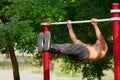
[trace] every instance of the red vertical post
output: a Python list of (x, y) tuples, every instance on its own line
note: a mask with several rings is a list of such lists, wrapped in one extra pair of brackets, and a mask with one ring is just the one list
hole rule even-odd
[[(119, 20), (114, 21), (112, 22), (113, 30), (113, 46), (114, 60), (114, 80), (120, 80), (120, 27)], [(112, 6), (112, 10), (120, 9), (119, 8), (119, 4), (117, 3), (113, 3)], [(114, 12), (113, 14), (112, 12), (112, 17), (115, 18), (115, 17), (119, 17), (119, 13), (118, 12)]]
[[(44, 74), (44, 80), (50, 80), (49, 70), (50, 70), (49, 66), (50, 62), (50, 55), (48, 51), (44, 51), (46, 52), (43, 52), (43, 68), (44, 72), (43, 70)], [(48, 25), (46, 24), (42, 26), (42, 31), (45, 35), (46, 31), (48, 31)], [(46, 17), (43, 17), (43, 22), (46, 22)]]

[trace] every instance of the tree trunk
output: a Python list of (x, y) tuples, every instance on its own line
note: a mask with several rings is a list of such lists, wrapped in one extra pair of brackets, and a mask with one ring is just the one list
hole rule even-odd
[(13, 70), (14, 80), (20, 80), (19, 71), (19, 69), (17, 59), (15, 55), (14, 48), (13, 46), (9, 46), (10, 58), (11, 58), (12, 66)]

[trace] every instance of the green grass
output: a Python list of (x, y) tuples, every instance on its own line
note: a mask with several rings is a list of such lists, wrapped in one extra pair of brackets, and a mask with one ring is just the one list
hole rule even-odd
[[(102, 80), (114, 80), (114, 73), (111, 71), (104, 71), (105, 76), (102, 77)], [(67, 73), (62, 72), (59, 70), (55, 70), (55, 72), (53, 72), (57, 75), (55, 76), (62, 77), (75, 77), (77, 76), (72, 76), (69, 74), (65, 74)], [(79, 76), (76, 77), (82, 77), (82, 75), (80, 73)], [(99, 79), (94, 79), (97, 80)]]
[[(40, 67), (36, 66), (30, 62), (28, 61), (32, 58), (29, 58), (25, 60), (19, 60), (18, 58), (18, 63), (20, 71), (21, 70), (29, 70), (40, 71)], [(10, 59), (8, 58), (0, 58), (0, 69), (12, 69), (12, 64)]]
[(0, 60), (0, 69), (11, 69), (12, 67), (10, 62), (6, 61)]

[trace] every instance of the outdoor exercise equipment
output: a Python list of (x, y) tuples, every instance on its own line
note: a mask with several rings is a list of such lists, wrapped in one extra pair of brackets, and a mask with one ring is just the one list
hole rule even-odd
[[(96, 22), (102, 22), (111, 21), (120, 20), (120, 18), (118, 17), (114, 18), (110, 18), (104, 19), (97, 19)], [(40, 24), (43, 25), (58, 25), (67, 24), (67, 22), (60, 22), (48, 23), (44, 22)], [(85, 23), (91, 23), (91, 20), (84, 20), (80, 21), (71, 21), (71, 25), (72, 24)], [(116, 9), (116, 11), (117, 11), (117, 10)], [(119, 11), (119, 10), (118, 9), (118, 11)]]
[[(114, 60), (114, 80), (120, 80), (120, 12), (119, 5), (120, 7), (119, 3), (113, 3), (112, 6), (112, 11), (111, 9), (112, 17), (113, 18), (101, 19), (96, 20), (96, 22), (101, 22), (112, 21), (113, 35), (113, 46)], [(50, 66), (50, 55), (48, 51), (44, 51), (46, 52), (43, 52), (43, 58), (44, 72), (44, 80), (50, 80), (50, 70), (49, 72)], [(43, 33), (44, 33), (49, 30), (48, 27), (50, 25), (56, 25), (67, 24), (67, 22), (58, 22), (50, 23), (44, 22), (40, 25), (42, 25), (42, 29)], [(89, 23), (92, 21), (88, 20), (85, 20), (81, 21), (74, 21), (70, 22), (73, 24), (84, 23)]]

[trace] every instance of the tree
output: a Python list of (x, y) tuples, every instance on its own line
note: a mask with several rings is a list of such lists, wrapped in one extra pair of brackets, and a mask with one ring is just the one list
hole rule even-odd
[[(37, 41), (37, 35), (36, 33), (40, 32), (40, 28), (39, 28), (42, 16), (45, 15), (51, 16), (51, 15), (56, 12), (53, 10), (57, 10), (54, 8), (51, 9), (51, 7), (56, 7), (52, 4), (53, 5), (49, 6), (46, 7), (47, 4), (49, 4), (50, 1), (46, 2), (46, 0), (40, 2), (39, 0), (24, 0), (26, 1), (20, 0), (1, 0), (0, 4), (1, 8), (0, 12), (1, 12), (0, 16), (2, 23), (0, 25), (0, 51), (3, 52), (7, 52), (7, 50), (10, 54), (10, 56), (13, 68), (14, 80), (20, 80), (19, 72), (19, 68), (18, 64), (14, 51), (17, 50), (25, 52), (29, 52), (33, 53), (34, 52)], [(52, 10), (52, 12), (51, 13), (48, 11)], [(55, 4), (55, 1), (51, 1), (54, 2)], [(45, 3), (46, 3), (46, 5), (44, 4)], [(29, 16), (28, 14), (29, 12)]]
[[(27, 20), (21, 20), (21, 16), (20, 13), (17, 13), (17, 8), (15, 13), (15, 11), (14, 10), (16, 9), (13, 9), (15, 6), (15, 4), (12, 4), (12, 3), (8, 1), (9, 2), (4, 2), (4, 0), (2, 6), (6, 4), (7, 3), (8, 3), (10, 4), (4, 7), (3, 8), (1, 11), (2, 14), (0, 15), (1, 17), (2, 24), (1, 22), (0, 27), (0, 49), (2, 53), (4, 49), (4, 52), (7, 52), (7, 50), (10, 54), (11, 61), (12, 63), (14, 78), (14, 80), (20, 80), (19, 72), (19, 68), (17, 60), (15, 54), (15, 50), (19, 50), (24, 52), (28, 52), (32, 53), (35, 49), (36, 41), (36, 34), (37, 33), (33, 32), (33, 28), (31, 27), (30, 26), (31, 21), (26, 19)], [(13, 12), (11, 11), (13, 10)], [(12, 12), (9, 12), (10, 11)]]
[[(48, 16), (48, 20), (49, 22), (64, 21), (71, 19), (72, 21), (77, 20), (84, 20), (89, 19), (92, 17), (100, 18), (104, 18), (111, 17), (111, 13), (110, 15), (109, 13), (111, 9), (111, 5), (114, 0), (107, 0), (103, 2), (99, 0), (94, 1), (90, 0), (79, 0), (81, 1), (75, 0), (27, 0), (2, 0), (0, 3), (0, 13), (1, 11), (0, 17), (4, 24), (0, 24), (0, 49), (8, 50), (12, 52), (15, 50), (27, 51), (31, 52), (33, 51), (37, 41), (36, 42), (37, 35), (41, 30), (41, 29), (40, 25), (42, 16)], [(63, 71), (68, 72), (72, 71), (73, 74), (82, 72), (83, 76), (83, 78), (86, 77), (90, 79), (91, 77), (93, 78), (97, 77), (100, 78), (103, 74), (103, 70), (106, 70), (111, 69), (111, 64), (113, 63), (112, 54), (112, 28), (110, 28), (111, 24), (110, 22), (107, 22), (103, 24), (99, 23), (100, 28), (103, 34), (104, 35), (109, 47), (109, 49), (108, 53), (105, 58), (98, 61), (82, 62), (76, 62), (72, 61), (64, 55), (58, 55), (57, 58), (61, 57), (65, 61), (64, 65), (68, 65), (67, 66), (63, 66)], [(89, 24), (76, 24), (74, 28), (75, 32), (80, 39), (85, 42), (88, 43), (94, 42), (96, 38), (95, 37), (93, 28), (87, 26), (92, 26)], [(59, 25), (56, 27), (52, 27), (52, 25), (50, 29), (52, 36), (52, 38), (53, 42), (58, 43), (71, 43), (66, 26), (67, 25)], [(50, 59), (56, 59), (56, 55), (52, 55)], [(63, 31), (62, 33), (60, 32)]]

